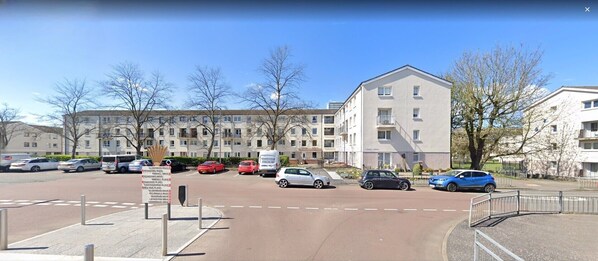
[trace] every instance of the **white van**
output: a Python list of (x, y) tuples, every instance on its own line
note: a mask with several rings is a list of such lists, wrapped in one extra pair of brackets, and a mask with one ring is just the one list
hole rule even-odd
[(12, 154), (1, 154), (0, 157), (0, 171), (8, 171), (10, 167), (11, 163), (21, 160), (25, 159), (29, 159), (32, 157), (28, 154), (24, 153), (14, 153)]
[(277, 150), (264, 150), (260, 151), (258, 163), (259, 165), (259, 172), (261, 176), (270, 175), (275, 175), (280, 168), (281, 167), (279, 153)]
[(136, 155), (131, 155), (105, 155), (101, 157), (101, 169), (106, 173), (117, 172), (124, 173), (128, 171), (129, 164), (133, 161), (137, 159)]

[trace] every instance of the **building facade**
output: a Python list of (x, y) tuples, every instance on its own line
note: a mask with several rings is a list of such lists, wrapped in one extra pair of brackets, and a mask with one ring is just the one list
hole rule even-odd
[[(199, 121), (207, 123), (206, 112), (195, 110), (176, 110), (172, 111), (153, 111), (140, 132), (144, 142), (142, 153), (146, 154), (145, 148), (157, 144), (168, 147), (168, 156), (207, 157), (208, 150), (211, 140), (211, 135), (207, 128), (202, 127)], [(284, 155), (288, 155), (290, 160), (294, 162), (305, 162), (309, 163), (324, 160), (332, 160), (334, 156), (334, 110), (307, 110), (303, 112), (308, 124), (290, 129), (285, 137), (276, 144), (276, 148)], [(264, 129), (256, 127), (256, 120), (262, 112), (249, 110), (222, 110), (219, 116), (214, 143), (211, 157), (240, 157), (257, 158), (259, 150), (268, 150), (272, 144), (267, 138)], [(129, 135), (130, 140), (134, 135), (125, 130), (131, 126), (131, 118), (126, 116), (126, 111), (103, 110), (81, 112), (82, 122), (81, 128), (86, 134), (81, 138), (77, 151), (77, 155), (135, 154), (136, 150), (123, 135)], [(67, 142), (67, 149), (71, 146)]]
[(346, 162), (350, 165), (357, 167), (378, 168), (397, 168), (410, 169), (416, 162), (422, 162), (425, 168), (440, 169), (448, 169), (450, 165), (450, 148), (451, 124), (450, 120), (452, 83), (448, 81), (413, 67), (407, 65), (362, 82), (354, 91), (335, 114), (335, 118), (338, 135), (336, 139), (336, 151), (338, 160)]
[(57, 154), (61, 154), (63, 150), (63, 145), (62, 128), (29, 124), (17, 121), (11, 123), (9, 128), (12, 130), (10, 135), (11, 138), (5, 149), (3, 147), (1, 153), (27, 153), (33, 156), (39, 156)]
[[(542, 129), (535, 127), (540, 133), (531, 141), (526, 144), (525, 151), (530, 152), (526, 158), (529, 172), (550, 175), (576, 177), (598, 177), (598, 86), (564, 86), (545, 97), (532, 105), (544, 112), (542, 121), (536, 125), (540, 125), (544, 122), (548, 122), (546, 127)], [(536, 148), (541, 146), (541, 150)]]

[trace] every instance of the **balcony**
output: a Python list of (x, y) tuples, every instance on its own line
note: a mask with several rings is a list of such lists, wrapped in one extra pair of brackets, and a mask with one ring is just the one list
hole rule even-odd
[(584, 141), (588, 141), (598, 140), (598, 131), (594, 131), (582, 129), (579, 132), (578, 139)]
[(345, 136), (348, 135), (347, 126), (343, 124), (344, 125), (341, 125), (338, 129), (337, 127), (337, 132), (341, 135)]
[(188, 133), (179, 133), (178, 136), (178, 138), (189, 138), (190, 136), (190, 134)]
[(393, 116), (387, 115), (379, 115), (378, 117), (377, 115), (376, 127), (379, 128), (393, 128), (395, 124), (395, 121)]

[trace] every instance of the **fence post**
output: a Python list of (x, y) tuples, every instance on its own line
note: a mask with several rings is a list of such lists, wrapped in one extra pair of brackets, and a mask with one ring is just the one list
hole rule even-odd
[(563, 212), (563, 192), (561, 191), (559, 191), (559, 213), (562, 214)]
[(474, 232), (474, 256), (473, 260), (476, 261), (478, 260), (478, 256), (479, 252), (478, 254), (477, 238), (477, 233), (478, 235), (477, 230), (478, 232), (477, 228)]
[(85, 246), (84, 251), (84, 261), (94, 261), (94, 246), (93, 244), (89, 244)]
[(167, 229), (168, 223), (168, 216), (167, 214), (163, 214), (162, 217), (162, 256), (166, 256), (167, 254), (167, 235), (168, 227)]
[(7, 214), (8, 210), (6, 209), (0, 209), (0, 250), (6, 250), (8, 245), (8, 227)]
[(202, 200), (200, 197), (198, 200), (198, 223), (200, 224), (198, 224), (200, 231), (202, 228)]
[(489, 193), (489, 211), (488, 216), (490, 220), (492, 217), (492, 193)]
[(81, 225), (86, 225), (86, 200), (85, 195), (81, 195)]

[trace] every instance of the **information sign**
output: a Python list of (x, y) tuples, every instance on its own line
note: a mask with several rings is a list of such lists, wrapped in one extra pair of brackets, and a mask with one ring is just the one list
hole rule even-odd
[(142, 203), (171, 203), (171, 170), (169, 166), (144, 166), (142, 169)]

